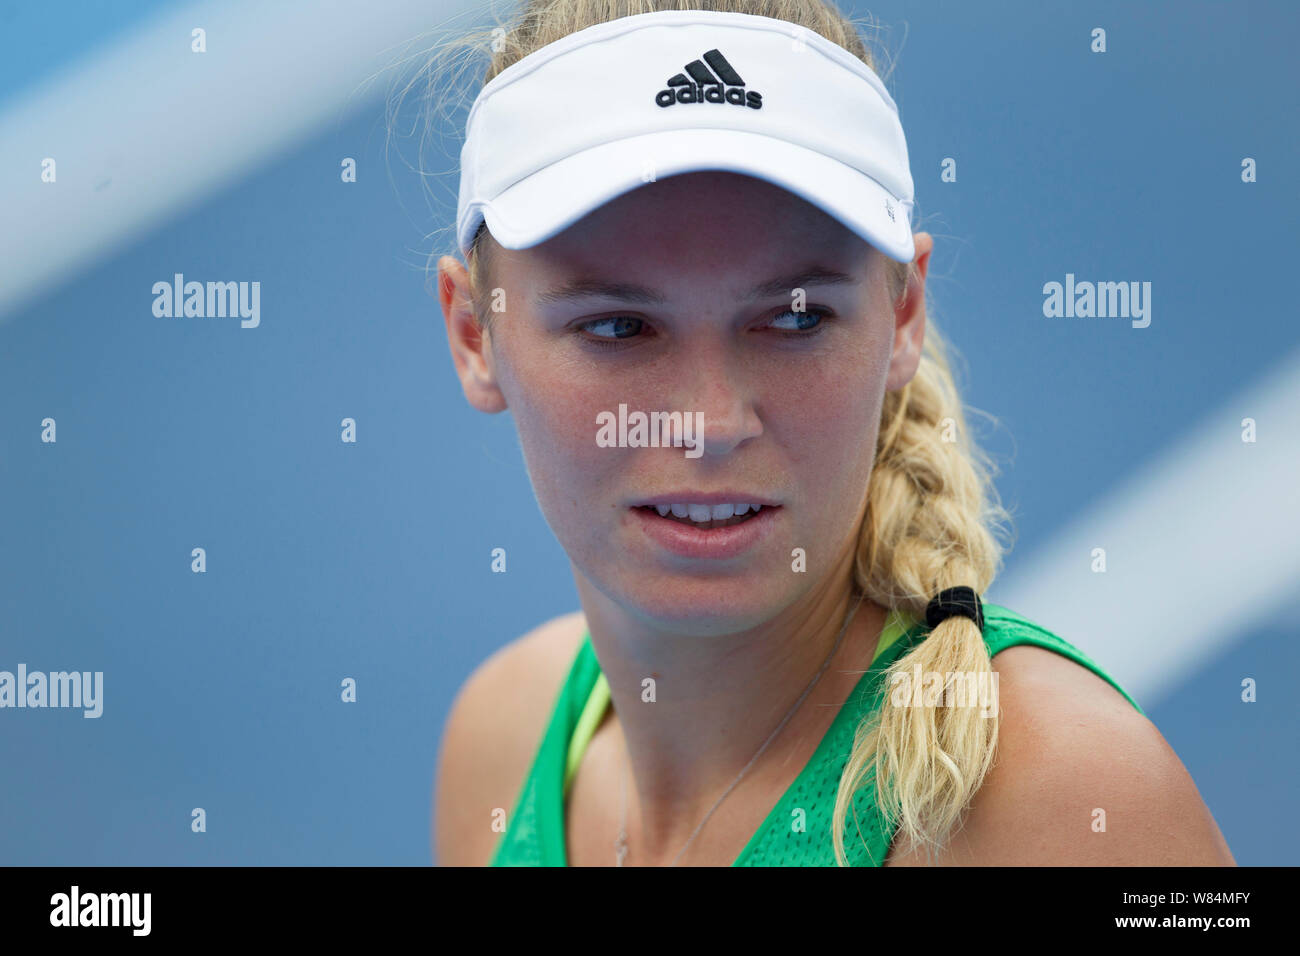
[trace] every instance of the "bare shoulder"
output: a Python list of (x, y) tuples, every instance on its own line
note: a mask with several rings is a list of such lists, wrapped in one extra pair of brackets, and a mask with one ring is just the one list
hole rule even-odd
[(587, 624), (582, 612), (574, 612), (548, 621), (496, 651), (475, 669), (460, 688), (446, 720), (439, 751), (434, 800), (434, 852), (439, 865), (487, 865), (501, 834), (492, 828), (494, 810), (510, 813), (535, 755), (562, 684), (576, 654)]
[[(1184, 765), (1155, 726), (1104, 679), (1066, 657), (1038, 646), (1009, 647), (993, 659), (1000, 701), (1000, 723), (995, 763), (972, 801), (961, 829), (933, 862), (942, 865), (1200, 865), (1213, 866), (1236, 865), (1224, 839)], [(890, 859), (890, 865), (926, 865), (925, 854), (911, 851)]]

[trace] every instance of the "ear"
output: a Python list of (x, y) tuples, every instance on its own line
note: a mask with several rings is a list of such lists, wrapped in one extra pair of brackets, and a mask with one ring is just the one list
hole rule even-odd
[(474, 408), (487, 413), (500, 412), (508, 406), (498, 383), (493, 360), (490, 336), (481, 330), (474, 312), (470, 295), (471, 286), (467, 268), (453, 256), (443, 256), (438, 263), (438, 282), (439, 298), (445, 321), (452, 358), (467, 400)]
[(887, 391), (903, 387), (913, 378), (920, 364), (925, 331), (925, 307), (924, 286), (934, 239), (926, 233), (914, 233), (915, 255), (913, 272), (903, 293), (893, 305), (895, 320), (894, 344), (886, 386)]

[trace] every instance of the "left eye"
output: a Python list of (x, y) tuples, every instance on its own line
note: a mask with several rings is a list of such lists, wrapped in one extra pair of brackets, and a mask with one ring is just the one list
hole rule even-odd
[(800, 332), (818, 328), (829, 313), (823, 310), (815, 309), (801, 311), (790, 309), (780, 313), (772, 319), (771, 326), (787, 331)]
[[(628, 316), (613, 316), (599, 319), (583, 324), (582, 328), (600, 339), (613, 340), (619, 340), (633, 337), (641, 330), (643, 323), (641, 319)], [(599, 328), (603, 332), (595, 332)]]

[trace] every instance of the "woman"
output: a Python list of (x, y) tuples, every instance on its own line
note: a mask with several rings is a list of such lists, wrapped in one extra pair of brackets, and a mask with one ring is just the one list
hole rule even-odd
[(708, 12), (658, 3), (531, 2), (511, 30), (494, 32), (488, 81), (467, 121), (457, 230), (468, 268), (451, 255), (439, 260), (439, 288), (453, 359), (468, 401), (482, 412), (512, 411), (538, 504), (571, 561), (582, 611), (545, 624), (491, 657), (463, 686), (444, 730), (436, 798), (436, 855), (443, 865), (1232, 864), (1228, 848), (1181, 762), (1121, 687), (1069, 643), (1008, 609), (980, 601), (1002, 562), (989, 471), (969, 435), (942, 341), (926, 316), (924, 288), (933, 239), (911, 231), (912, 182), (898, 113), (851, 22), (819, 0), (710, 4)]

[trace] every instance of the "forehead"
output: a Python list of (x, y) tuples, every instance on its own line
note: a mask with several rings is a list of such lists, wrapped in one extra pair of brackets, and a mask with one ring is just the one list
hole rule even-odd
[(865, 278), (877, 253), (870, 244), (817, 207), (777, 185), (742, 174), (720, 171), (703, 171), (674, 176), (641, 186), (604, 204), (547, 241), (525, 250), (499, 250), (514, 275), (528, 283), (553, 288), (575, 279), (623, 280), (632, 283), (670, 275), (679, 281), (724, 276), (749, 292), (757, 283), (820, 273), (832, 283), (836, 274)]

